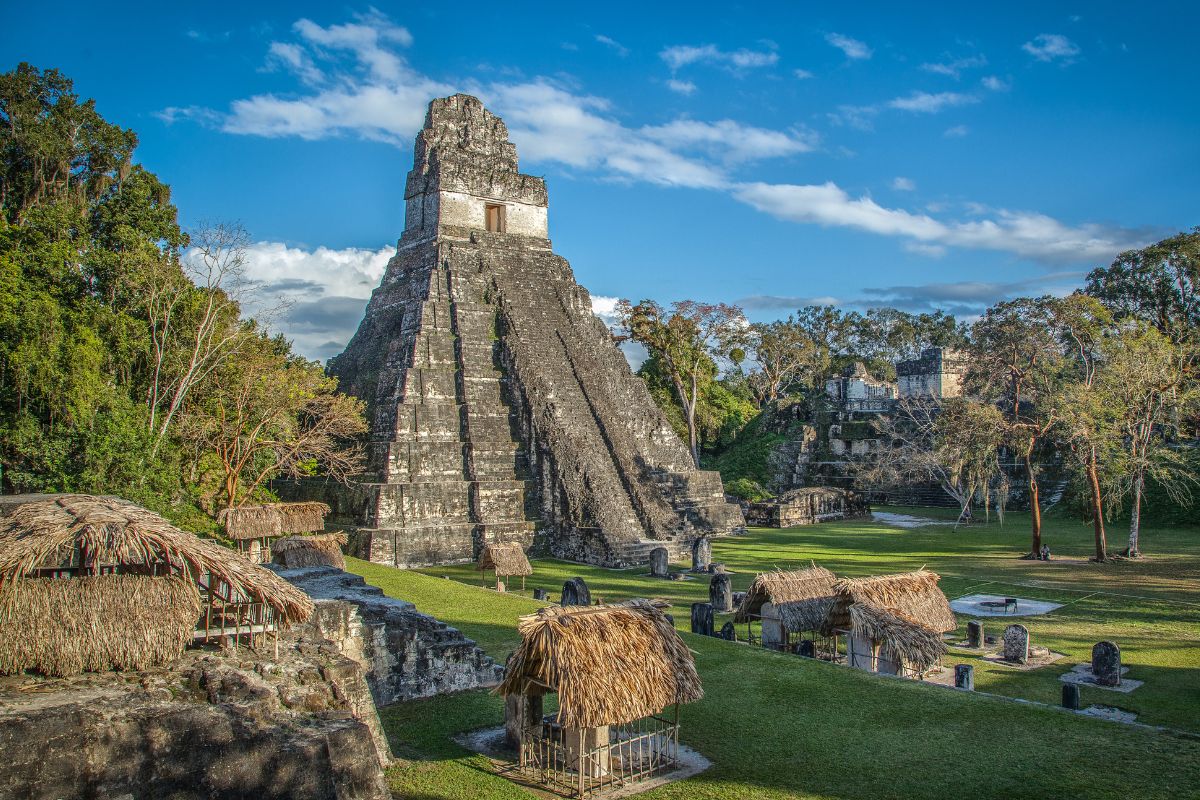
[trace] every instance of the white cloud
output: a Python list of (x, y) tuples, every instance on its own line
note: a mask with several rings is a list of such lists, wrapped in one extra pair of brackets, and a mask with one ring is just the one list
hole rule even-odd
[(1074, 42), (1065, 36), (1058, 34), (1043, 34), (1038, 35), (1032, 40), (1023, 44), (1022, 49), (1039, 61), (1046, 62), (1060, 60), (1065, 64), (1072, 63), (1081, 50)]
[[(246, 135), (321, 138), (350, 134), (385, 141), (407, 149), (422, 124), (429, 97), (465, 90), (477, 95), (505, 120), (525, 162), (554, 163), (599, 178), (719, 191), (775, 217), (796, 222), (850, 228), (898, 238), (919, 252), (933, 254), (950, 247), (998, 250), (1037, 260), (1071, 262), (1100, 261), (1143, 240), (1136, 232), (1096, 225), (1070, 226), (1034, 212), (989, 211), (964, 222), (881, 206), (869, 197), (853, 198), (834, 183), (799, 185), (736, 181), (730, 171), (755, 161), (793, 156), (813, 150), (817, 137), (803, 129), (775, 130), (755, 127), (732, 120), (705, 121), (680, 118), (638, 128), (621, 122), (621, 111), (609, 101), (546, 78), (448, 85), (413, 70), (394, 50), (412, 41), (407, 31), (379, 17), (372, 17), (381, 28), (372, 34), (363, 18), (347, 25), (324, 28), (303, 20), (296, 26), (295, 48), (273, 46), (268, 54), (275, 64), (295, 71), (306, 91), (285, 95), (258, 95), (233, 102), (227, 114), (191, 107), (165, 109), (160, 115), (166, 121), (188, 118)], [(847, 120), (865, 125), (885, 108), (923, 114), (980, 101), (978, 95), (916, 92), (878, 105), (838, 109)], [(348, 267), (332, 267), (334, 250), (277, 254), (264, 246), (256, 257), (261, 273), (273, 264), (280, 274), (303, 282), (307, 268), (288, 263), (325, 263), (324, 270), (343, 271)], [(346, 304), (364, 298), (378, 276), (350, 267), (355, 286), (345, 287), (314, 278), (322, 297), (343, 298)], [(681, 64), (710, 59), (715, 47), (676, 59)], [(350, 260), (372, 253), (380, 270), (386, 258), (382, 251), (361, 251)], [(964, 125), (946, 129), (947, 137), (966, 135)], [(312, 308), (308, 319), (315, 327), (319, 309)], [(730, 57), (719, 64), (749, 63)], [(321, 72), (305, 78), (310, 64)]]
[(668, 47), (659, 53), (660, 57), (673, 71), (692, 64), (707, 63), (719, 65), (737, 71), (774, 65), (778, 60), (778, 54), (772, 51), (755, 51), (744, 49), (725, 51), (712, 44), (696, 45), (680, 45)]
[(697, 90), (697, 86), (693, 82), (674, 79), (670, 79), (665, 83), (670, 90), (683, 95), (689, 96)]
[(889, 108), (916, 113), (926, 113), (935, 114), (946, 108), (974, 104), (980, 101), (977, 96), (962, 93), (950, 92), (931, 93), (915, 91), (906, 97), (898, 97), (886, 103)]
[(852, 198), (833, 182), (816, 185), (769, 184), (759, 182), (738, 185), (732, 192), (735, 198), (759, 210), (784, 220), (830, 227), (846, 227), (882, 235), (902, 237), (925, 245), (1002, 251), (1039, 261), (1055, 263), (1103, 262), (1122, 250), (1137, 246), (1145, 241), (1145, 233), (1090, 224), (1068, 226), (1050, 217), (1032, 212), (1000, 210), (990, 219), (963, 221), (942, 221), (927, 215), (881, 206), (869, 197)]
[(977, 55), (941, 62), (923, 63), (920, 68), (925, 71), (958, 79), (964, 70), (982, 67), (987, 65), (987, 59), (982, 55)]
[(324, 72), (316, 66), (308, 52), (300, 44), (275, 41), (270, 43), (266, 69), (270, 70), (281, 67), (295, 73), (306, 85), (317, 85), (323, 82), (325, 78)]
[(1008, 91), (1011, 87), (1011, 83), (997, 76), (986, 76), (981, 81), (981, 85), (985, 88), (991, 91), (1000, 92)]
[(648, 138), (677, 150), (699, 150), (716, 159), (734, 163), (788, 156), (810, 151), (814, 148), (812, 135), (801, 132), (785, 132), (743, 125), (732, 120), (705, 122), (681, 119), (664, 125), (643, 127), (639, 132)]
[(796, 79), (803, 80), (811, 79), (815, 76), (811, 71), (804, 69), (793, 69), (793, 75)]
[(863, 42), (838, 33), (828, 33), (825, 37), (827, 43), (843, 51), (847, 58), (857, 60), (870, 59), (874, 51)]
[(576, 168), (602, 171), (610, 176), (659, 184), (697, 188), (719, 188), (727, 184), (723, 171), (710, 163), (675, 151), (635, 129), (628, 128), (607, 115), (610, 103), (600, 98), (577, 95), (544, 80), (518, 84), (493, 84), (482, 92), (484, 99), (507, 121), (513, 140), (519, 142), (523, 157), (536, 161), (554, 161)]
[(591, 304), (593, 313), (601, 319), (604, 323), (610, 327), (617, 325), (619, 321), (616, 311), (620, 298), (604, 296), (591, 295)]
[(959, 138), (967, 136), (969, 132), (969, 128), (964, 125), (957, 125), (946, 129), (943, 133), (943, 136), (947, 138)]
[(914, 191), (916, 188), (916, 183), (911, 179), (906, 177), (898, 176), (892, 180), (892, 188), (898, 191)]
[(605, 35), (599, 34), (594, 37), (596, 42), (603, 44), (616, 52), (619, 56), (624, 57), (630, 53), (629, 49), (613, 39)]
[(252, 244), (246, 251), (246, 273), (248, 279), (260, 285), (258, 302), (248, 304), (247, 313), (254, 314), (283, 300), (289, 307), (272, 323), (272, 327), (294, 342), (296, 349), (309, 358), (324, 360), (340, 352), (356, 330), (371, 292), (379, 284), (388, 262), (395, 253), (394, 245), (376, 249), (350, 248), (339, 250), (322, 247), (311, 249), (264, 241)]

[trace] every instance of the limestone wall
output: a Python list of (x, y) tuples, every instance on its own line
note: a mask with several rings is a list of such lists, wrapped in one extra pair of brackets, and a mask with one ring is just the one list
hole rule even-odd
[[(29, 675), (7, 676), (0, 685), (0, 797), (19, 799), (105, 798), (203, 800), (226, 798), (292, 798), (299, 800), (384, 800), (389, 797), (382, 770), (391, 757), (365, 681), (363, 667), (351, 648), (344, 653), (309, 625), (286, 633), (277, 658), (269, 641), (259, 650), (191, 650), (169, 667), (133, 673), (92, 673), (56, 681)], [(337, 602), (320, 605), (317, 617), (352, 619), (355, 606)]]
[(366, 683), (376, 706), (382, 706), (401, 701), (496, 685), (502, 677), (503, 670), (473, 642), (456, 629), (417, 611), (412, 603), (385, 596), (380, 589), (366, 584), (362, 577), (329, 567), (275, 571), (314, 598), (320, 611), (313, 620), (322, 637), (335, 643), (339, 651), (364, 664)]

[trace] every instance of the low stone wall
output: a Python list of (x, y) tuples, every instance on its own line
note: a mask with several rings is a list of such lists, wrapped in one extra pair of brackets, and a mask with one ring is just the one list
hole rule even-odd
[[(140, 672), (84, 674), (63, 680), (13, 674), (0, 681), (0, 797), (17, 799), (94, 798), (209, 800), (213, 798), (294, 798), (298, 800), (383, 800), (390, 797), (382, 770), (391, 757), (365, 682), (363, 665), (329, 641), (314, 635), (316, 627), (305, 626), (282, 637), (278, 658), (270, 641), (262, 651), (193, 649), (168, 667)], [(351, 603), (323, 604), (317, 615), (349, 619), (357, 612)]]
[[(503, 668), (458, 630), (416, 610), (412, 603), (385, 596), (379, 588), (367, 585), (362, 577), (330, 567), (275, 571), (313, 597), (320, 611), (313, 620), (324, 638), (339, 644), (351, 657), (360, 658), (366, 669), (366, 681), (377, 706), (441, 694), (497, 685), (503, 676)], [(344, 601), (356, 608), (353, 616), (324, 605), (328, 601)]]

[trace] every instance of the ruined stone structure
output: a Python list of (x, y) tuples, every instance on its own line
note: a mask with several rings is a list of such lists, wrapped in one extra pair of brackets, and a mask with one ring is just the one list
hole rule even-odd
[(896, 385), (873, 377), (862, 362), (856, 362), (851, 366), (846, 368), (841, 375), (826, 381), (826, 395), (843, 410), (885, 412), (891, 410), (896, 396)]
[(923, 397), (937, 399), (960, 396), (962, 392), (962, 381), (968, 366), (966, 355), (955, 350), (933, 347), (924, 350), (918, 358), (896, 362), (898, 398)]
[(870, 506), (862, 496), (850, 490), (825, 487), (806, 487), (789, 491), (774, 499), (749, 504), (746, 514), (747, 523), (754, 526), (784, 528), (803, 525), (810, 525), (825, 521), (848, 519), (869, 519), (871, 515)]
[(589, 294), (575, 282), (569, 263), (554, 253), (548, 238), (546, 189), (543, 179), (521, 173), (504, 124), (472, 96), (457, 95), (431, 102), (406, 185), (406, 225), (397, 250), (353, 340), (329, 366), (343, 389), (366, 400), (371, 418), (370, 474), (346, 492), (327, 486), (325, 499), (334, 507), (332, 520), (355, 530), (351, 550), (375, 562), (404, 566), (470, 561), (488, 541), (516, 541), (561, 558), (607, 565), (645, 563), (652, 548), (666, 545), (681, 556), (695, 536), (726, 534), (744, 525), (738, 507), (725, 502), (719, 474), (695, 470), (688, 453), (625, 360), (602, 322), (592, 314)]
[(318, 612), (312, 624), (324, 639), (337, 643), (341, 652), (349, 652), (365, 669), (365, 679), (375, 705), (382, 706), (397, 702), (497, 685), (502, 677), (504, 669), (457, 629), (418, 611), (412, 603), (387, 596), (378, 587), (367, 585), (362, 577), (333, 567), (313, 567), (278, 571), (280, 575), (315, 599)]

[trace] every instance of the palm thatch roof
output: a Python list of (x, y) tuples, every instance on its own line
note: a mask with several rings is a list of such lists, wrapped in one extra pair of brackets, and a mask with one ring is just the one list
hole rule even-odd
[(273, 562), (289, 569), (324, 566), (330, 566), (345, 570), (345, 559), (342, 549), (348, 542), (348, 537), (344, 532), (336, 533), (285, 537), (274, 542), (271, 547)]
[(760, 614), (764, 603), (772, 603), (777, 610), (783, 627), (792, 633), (820, 629), (834, 598), (833, 587), (837, 579), (833, 572), (814, 564), (810, 567), (802, 570), (761, 573), (755, 577), (736, 613), (735, 622), (747, 622), (754, 616)]
[(88, 671), (144, 669), (173, 661), (191, 639), (202, 607), (194, 583), (181, 576), (102, 575), (74, 579), (30, 578), (22, 580), (20, 590), (0, 615), (0, 674), (12, 674), (30, 670), (53, 676), (66, 676)]
[(922, 673), (931, 668), (948, 651), (940, 634), (923, 625), (895, 613), (862, 603), (854, 603), (848, 607), (852, 630), (871, 640), (885, 643), (885, 653), (881, 656), (900, 660), (902, 665)]
[[(190, 578), (193, 592), (198, 593), (197, 580), (219, 580), (236, 592), (277, 611), (281, 625), (306, 620), (313, 611), (312, 601), (306, 594), (263, 567), (253, 564), (232, 550), (176, 528), (159, 515), (121, 498), (73, 494), (64, 494), (18, 506), (0, 521), (0, 614), (14, 605), (33, 571), (40, 569), (64, 569), (106, 566), (167, 569)], [(109, 615), (106, 624), (121, 627), (125, 621), (118, 615)]]
[(294, 502), (244, 505), (221, 510), (218, 515), (218, 521), (223, 524), (228, 535), (234, 539), (252, 539), (276, 537), (289, 534), (319, 531), (323, 530), (325, 517), (331, 509), (327, 504), (319, 502)]
[(497, 542), (486, 545), (481, 552), (477, 564), (477, 571), (494, 570), (498, 575), (511, 576), (527, 576), (532, 574), (533, 570), (520, 542)]
[(845, 629), (851, 627), (850, 607), (856, 603), (869, 605), (879, 610), (890, 612), (939, 634), (956, 629), (957, 621), (947, 599), (938, 586), (940, 576), (935, 573), (923, 569), (912, 572), (850, 579), (845, 577), (835, 583), (833, 589), (835, 597), (825, 621), (822, 632), (829, 634), (834, 629)]
[(704, 696), (692, 655), (663, 613), (650, 601), (637, 599), (606, 606), (547, 607), (520, 619), (521, 644), (507, 662), (504, 680), (495, 692), (505, 695), (557, 693), (559, 697), (558, 722), (568, 728), (590, 728), (603, 725), (628, 723), (656, 713), (671, 704), (692, 702)]

